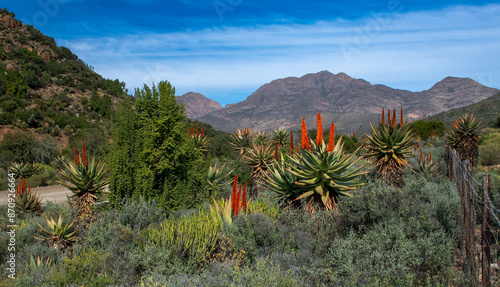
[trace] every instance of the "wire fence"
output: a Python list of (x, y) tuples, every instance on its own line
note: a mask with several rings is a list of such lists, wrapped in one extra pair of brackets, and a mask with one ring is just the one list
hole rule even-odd
[(466, 160), (461, 160), (456, 150), (447, 147), (446, 154), (450, 180), (455, 183), (460, 197), (461, 204), (462, 252), (464, 259), (464, 269), (470, 277), (472, 282), (472, 286), (500, 286), (498, 254), (500, 250), (499, 246), (500, 224), (500, 210), (492, 204), (490, 191), (491, 187), (491, 179), (490, 175), (483, 176), (483, 184), (479, 183), (473, 176), (472, 165)]

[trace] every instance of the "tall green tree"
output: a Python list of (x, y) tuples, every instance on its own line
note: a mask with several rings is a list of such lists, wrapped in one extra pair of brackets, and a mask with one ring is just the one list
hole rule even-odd
[(194, 206), (203, 200), (203, 187), (206, 182), (207, 167), (200, 151), (194, 148), (194, 143), (189, 139), (185, 113), (182, 105), (177, 103), (175, 96), (175, 90), (169, 82), (163, 81), (157, 85), (153, 85), (150, 89), (146, 84), (142, 89), (136, 89), (135, 94), (136, 101), (133, 108), (125, 107), (117, 113), (117, 126), (113, 134), (112, 171), (113, 177), (111, 185), (112, 197), (114, 201), (126, 197), (135, 197), (142, 196), (148, 199), (155, 199), (162, 206), (168, 210), (187, 208)]

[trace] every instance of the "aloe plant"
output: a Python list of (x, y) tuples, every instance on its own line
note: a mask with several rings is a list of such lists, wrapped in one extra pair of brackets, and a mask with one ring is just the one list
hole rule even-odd
[(252, 178), (253, 182), (259, 183), (266, 175), (268, 171), (269, 166), (273, 163), (275, 156), (275, 150), (273, 149), (271, 144), (265, 145), (253, 145), (252, 148), (247, 149), (246, 154), (242, 155), (243, 161), (249, 165), (252, 170)]
[(272, 139), (274, 143), (276, 143), (280, 146), (282, 146), (286, 144), (287, 143), (288, 135), (288, 131), (280, 128), (278, 129), (273, 131)]
[(423, 155), (422, 149), (420, 149), (420, 154), (418, 162), (418, 165), (411, 170), (416, 174), (420, 174), (426, 177), (434, 177), (441, 173), (441, 169), (439, 165), (435, 162), (433, 162), (432, 157), (432, 153), (430, 153), (426, 156)]
[(231, 134), (231, 140), (230, 144), (232, 145), (234, 150), (236, 150), (239, 154), (243, 154), (249, 148), (253, 145), (256, 139), (256, 135), (253, 131), (253, 130), (246, 127), (242, 130), (239, 130), (239, 129)]
[(473, 114), (469, 115), (466, 113), (464, 117), (459, 117), (459, 119), (455, 121), (452, 128), (446, 132), (445, 136), (448, 146), (449, 146), (457, 151), (462, 160), (468, 160), (473, 166), (477, 166), (478, 150), (478, 142), (483, 131), (483, 127), (482, 127), (480, 122), (476, 122), (476, 119)]
[(101, 195), (105, 194), (104, 187), (109, 184), (110, 178), (106, 175), (107, 171), (106, 163), (96, 161), (94, 157), (90, 162), (87, 159), (86, 149), (84, 143), (82, 143), (82, 156), (79, 155), (75, 146), (74, 162), (69, 161), (65, 162), (59, 172), (62, 177), (68, 181), (66, 182), (56, 181), (71, 190), (73, 194), (67, 197), (75, 209), (79, 210), (80, 214), (92, 214), (92, 207)]
[(402, 186), (403, 169), (408, 165), (406, 160), (412, 153), (414, 145), (414, 137), (408, 123), (404, 121), (402, 108), (400, 116), (401, 118), (398, 124), (396, 120), (396, 111), (394, 108), (392, 119), (389, 109), (386, 123), (384, 117), (384, 110), (382, 110), (382, 119), (378, 124), (377, 128), (371, 123), (370, 135), (366, 135), (367, 139), (366, 150), (367, 148), (366, 158), (372, 161), (376, 168), (376, 173), (377, 177), (385, 179), (390, 183), (396, 186)]
[(247, 181), (242, 187), (241, 184), (238, 188), (238, 175), (236, 175), (233, 181), (232, 194), (228, 199), (223, 199), (218, 202), (213, 198), (214, 207), (210, 206), (210, 210), (216, 213), (219, 220), (227, 224), (232, 224), (232, 217), (237, 215), (241, 213), (246, 213), (250, 202), (250, 200), (247, 201), (247, 196), (246, 192), (247, 188)]
[(38, 195), (31, 192), (31, 188), (29, 185), (26, 189), (25, 180), (23, 177), (21, 184), (17, 186), (15, 198), (15, 205), (17, 210), (21, 213), (31, 213), (38, 214), (42, 213), (43, 209), (43, 205), (42, 204), (41, 199)]
[[(266, 180), (269, 188), (277, 194), (276, 197), (286, 202), (292, 202), (307, 198), (306, 209), (313, 210), (316, 203), (320, 203), (325, 209), (330, 210), (335, 209), (338, 200), (340, 196), (352, 196), (349, 192), (364, 184), (356, 181), (356, 179), (367, 172), (361, 172), (363, 165), (353, 169), (354, 165), (362, 158), (355, 159), (355, 152), (349, 155), (343, 155), (343, 143), (341, 138), (335, 145), (334, 140), (335, 125), (330, 125), (330, 136), (328, 145), (324, 141), (322, 133), (317, 133), (316, 141), (310, 140), (307, 134), (305, 122), (303, 117), (302, 124), (302, 149), (293, 156), (288, 156), (287, 161), (283, 158), (272, 167), (270, 174)], [(318, 113), (317, 120), (318, 130), (322, 128), (321, 116)]]
[(192, 139), (195, 145), (195, 148), (203, 152), (207, 152), (209, 148), (209, 144), (210, 140), (208, 138), (204, 133), (204, 128), (203, 126), (200, 133), (198, 124), (195, 131), (194, 127), (190, 128), (189, 129), (189, 135)]
[(55, 222), (53, 218), (47, 219), (46, 220), (48, 228), (47, 229), (43, 227), (37, 223), (37, 224), (42, 235), (40, 236), (34, 236), (34, 238), (47, 243), (50, 246), (59, 250), (64, 250), (72, 246), (76, 239), (76, 231), (73, 227), (73, 222), (67, 222), (65, 225), (60, 214), (57, 222)]
[(8, 173), (14, 174), (14, 178), (16, 179), (23, 178), (29, 178), (34, 175), (40, 173), (42, 169), (39, 163), (18, 163), (15, 162), (11, 163), (8, 169)]

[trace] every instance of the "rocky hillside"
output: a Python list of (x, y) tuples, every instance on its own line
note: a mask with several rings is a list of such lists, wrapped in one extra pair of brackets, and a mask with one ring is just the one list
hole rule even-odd
[(53, 38), (43, 35), (40, 31), (17, 20), (14, 14), (2, 9), (0, 13), (0, 122), (1, 128), (12, 128), (31, 129), (40, 134), (48, 134), (59, 137), (73, 134), (79, 129), (91, 128), (103, 123), (110, 118), (115, 103), (122, 100), (126, 96), (125, 89), (125, 84), (117, 80), (105, 79), (93, 71), (92, 67), (87, 65), (68, 49), (57, 45)]
[(351, 132), (361, 126), (368, 127), (368, 122), (376, 120), (382, 108), (398, 109), (402, 106), (410, 119), (418, 119), (451, 109), (471, 104), (485, 99), (500, 91), (482, 85), (470, 79), (447, 77), (428, 90), (420, 92), (413, 92), (391, 88), (384, 85), (374, 85), (362, 79), (355, 79), (343, 73), (333, 74), (327, 71), (323, 71), (318, 73), (305, 75), (299, 78), (293, 77), (275, 80), (262, 86), (244, 101), (238, 103), (203, 116), (199, 120), (210, 124), (217, 129), (230, 132), (238, 128), (246, 126), (259, 130), (272, 130), (278, 128), (298, 128), (303, 115), (313, 123), (317, 112), (321, 112), (325, 122), (336, 122), (339, 129), (344, 132)]
[(189, 92), (181, 96), (176, 97), (177, 101), (184, 104), (186, 110), (187, 116), (191, 119), (196, 119), (217, 110), (223, 109), (223, 107), (216, 101), (206, 98), (203, 94), (191, 92)]

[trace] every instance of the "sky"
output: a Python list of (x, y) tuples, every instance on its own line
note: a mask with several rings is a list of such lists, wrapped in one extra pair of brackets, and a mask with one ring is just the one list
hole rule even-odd
[(326, 70), (336, 74), (342, 72), (354, 78), (362, 78), (373, 84), (383, 84), (394, 88), (416, 91), (426, 90), (447, 76), (468, 77), (490, 87), (500, 88), (500, 1), (478, 0), (445, 1), (433, 0), (348, 0), (328, 1), (198, 0), (135, 0), (0, 0), (0, 7), (15, 13), (17, 19), (36, 28), (56, 40), (58, 45), (67, 47), (104, 77), (125, 82), (130, 94), (135, 88), (166, 80), (176, 87), (177, 96), (191, 91), (200, 93), (225, 105), (242, 101), (263, 85), (273, 80), (292, 76), (297, 77)]

